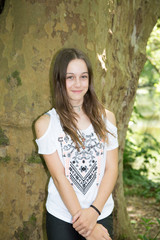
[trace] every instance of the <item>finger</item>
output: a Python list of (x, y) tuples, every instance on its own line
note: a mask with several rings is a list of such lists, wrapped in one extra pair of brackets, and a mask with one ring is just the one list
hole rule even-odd
[(107, 236), (103, 237), (103, 240), (112, 240), (109, 236), (105, 237)]
[(101, 226), (103, 230), (106, 234), (109, 234), (107, 229), (102, 225)]
[(81, 231), (79, 231), (77, 232), (85, 238), (87, 238), (91, 233), (91, 231), (90, 230), (86, 232), (83, 228)]
[(79, 229), (80, 225), (78, 221), (77, 219), (77, 221), (73, 223), (73, 227), (76, 231), (81, 230)]
[(81, 213), (79, 210), (73, 217), (72, 222), (72, 223), (76, 222), (79, 217), (80, 217)]
[(73, 226), (76, 231), (80, 233), (81, 232), (85, 232), (85, 229), (80, 225), (79, 225), (75, 227)]
[(109, 233), (103, 237), (105, 238), (103, 239), (108, 240), (112, 240), (110, 237)]
[(85, 235), (85, 237), (87, 237), (91, 234), (91, 230), (88, 230)]
[(84, 225), (80, 220), (80, 218), (78, 218), (77, 221), (76, 220), (73, 224), (73, 228), (77, 231), (82, 231), (80, 230), (84, 229)]
[(108, 230), (102, 225), (101, 226), (102, 228), (105, 233), (104, 238), (106, 240), (112, 240), (110, 237)]
[(82, 230), (83, 231), (78, 231), (79, 234), (85, 238), (86, 238), (86, 232)]

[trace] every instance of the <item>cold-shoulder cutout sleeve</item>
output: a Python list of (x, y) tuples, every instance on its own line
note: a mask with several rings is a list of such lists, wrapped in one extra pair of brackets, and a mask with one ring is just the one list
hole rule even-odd
[(108, 139), (107, 146), (107, 150), (112, 150), (118, 147), (119, 146), (118, 141), (117, 127), (113, 124), (110, 120), (106, 119), (106, 127), (108, 131), (108, 137), (107, 141)]
[(52, 115), (48, 114), (50, 115), (50, 119), (49, 122), (48, 127), (45, 132), (41, 137), (36, 139), (35, 142), (37, 143), (38, 149), (38, 153), (41, 154), (51, 154), (55, 152), (56, 150), (55, 138), (54, 133), (54, 125), (52, 117)]

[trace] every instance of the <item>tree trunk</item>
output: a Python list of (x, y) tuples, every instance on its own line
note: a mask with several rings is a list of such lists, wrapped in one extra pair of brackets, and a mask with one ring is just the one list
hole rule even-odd
[(115, 204), (114, 221), (115, 240), (120, 239), (135, 239), (127, 214), (124, 196), (122, 175), (123, 169), (123, 151), (128, 122), (131, 114), (138, 82), (138, 78), (145, 61), (145, 49), (148, 38), (160, 14), (160, 0), (115, 0), (85, 1), (75, 0), (67, 1), (57, 0), (53, 1), (47, 0), (6, 0), (4, 9), (0, 16), (0, 64), (1, 68), (0, 75), (0, 167), (0, 181), (2, 182), (0, 192), (1, 198), (0, 203), (1, 207), (0, 214), (0, 230), (2, 239), (9, 240), (22, 239), (46, 239), (43, 223), (44, 218), (44, 206), (46, 195), (44, 190), (47, 185), (48, 178), (44, 163), (37, 154), (37, 150), (33, 141), (34, 136), (32, 129), (34, 121), (41, 114), (51, 108), (50, 78), (51, 74), (50, 64), (55, 53), (62, 47), (76, 47), (81, 49), (89, 55), (93, 65), (95, 76), (95, 86), (99, 97), (108, 109), (112, 110), (116, 115), (119, 134), (119, 177), (114, 193)]
[(144, 65), (146, 58), (145, 54), (147, 41), (160, 13), (160, 1), (145, 1), (117, 1), (117, 5), (113, 10), (114, 14), (112, 20), (111, 36), (108, 36), (109, 40), (106, 49), (107, 54), (106, 58), (108, 61), (108, 70), (106, 78), (110, 84), (106, 83), (106, 89), (105, 93), (107, 105), (115, 112), (119, 131), (119, 176), (114, 194), (115, 205), (114, 218), (115, 239), (130, 239), (128, 240), (136, 239), (130, 226), (130, 221), (128, 221), (128, 214), (127, 214), (123, 188), (123, 153), (127, 128), (133, 106), (140, 73)]

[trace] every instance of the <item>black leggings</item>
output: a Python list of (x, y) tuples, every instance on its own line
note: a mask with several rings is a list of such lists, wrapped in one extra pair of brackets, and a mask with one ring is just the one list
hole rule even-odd
[[(68, 223), (57, 218), (47, 212), (46, 219), (46, 228), (47, 232), (48, 240), (85, 240), (85, 238), (80, 235), (72, 226), (72, 224)], [(111, 238), (113, 238), (113, 225), (112, 214), (107, 217), (103, 219), (98, 221), (98, 223), (102, 224), (107, 229), (109, 233)]]

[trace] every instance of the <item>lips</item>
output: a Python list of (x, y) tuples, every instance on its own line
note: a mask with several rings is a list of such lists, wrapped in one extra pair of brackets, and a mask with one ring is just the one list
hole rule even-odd
[(81, 93), (83, 91), (81, 90), (72, 90), (73, 93)]

